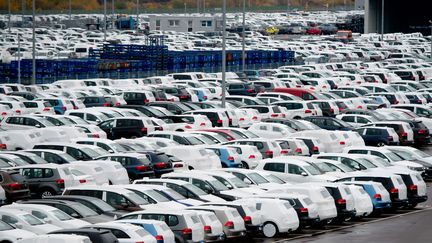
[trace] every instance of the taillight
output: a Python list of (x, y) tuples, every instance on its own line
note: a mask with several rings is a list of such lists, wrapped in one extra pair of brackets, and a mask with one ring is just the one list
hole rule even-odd
[(16, 112), (16, 113), (21, 114), (21, 110), (17, 109)]
[(203, 99), (206, 100), (209, 98), (207, 96), (203, 96)]
[(54, 183), (58, 184), (59, 187), (64, 188), (65, 184), (65, 183), (64, 179), (58, 179), (54, 181), (56, 182)]
[(80, 183), (82, 184), (88, 182), (84, 179), (79, 180)]
[(251, 224), (252, 222), (252, 218), (249, 216), (244, 216), (243, 219), (245, 224)]
[(409, 135), (405, 132), (404, 132), (400, 135), (403, 137), (407, 137)]
[(191, 129), (193, 128), (189, 125), (185, 125), (185, 128), (187, 129)]
[(239, 121), (244, 121), (245, 119), (244, 118), (240, 118)]
[(313, 112), (312, 111), (308, 109), (306, 111), (305, 109), (305, 114), (309, 114)]
[(356, 107), (359, 109), (363, 109), (363, 107), (361, 106)]
[(205, 225), (204, 228), (204, 232), (209, 234), (212, 233), (212, 229), (211, 226)]
[(388, 140), (391, 141), (393, 141), (393, 137), (392, 136), (388, 136)]
[(181, 94), (180, 99), (188, 99), (190, 97), (186, 95), (182, 95)]
[(273, 157), (273, 151), (269, 150), (268, 150), (264, 153), (269, 157)]
[(11, 190), (21, 190), (23, 188), (22, 184), (16, 183), (12, 183), (5, 186), (7, 187)]
[(418, 98), (417, 102), (418, 104), (422, 104), (422, 100), (419, 100)]
[(257, 157), (255, 155), (251, 155), (250, 154), (249, 159), (255, 159)]
[(110, 107), (110, 104), (108, 103), (104, 103), (103, 106), (106, 107)]
[(427, 131), (422, 129), (418, 131), (418, 134), (425, 134), (426, 132)]
[(156, 126), (155, 129), (155, 131), (163, 131), (163, 127), (159, 126)]
[(252, 119), (253, 120), (257, 120), (258, 119), (257, 116), (253, 116)]
[(345, 145), (345, 141), (340, 141), (340, 145)]
[(46, 111), (44, 112), (49, 111), (50, 111), (50, 108), (48, 107), (44, 108), (43, 111)]
[(135, 169), (139, 171), (147, 171), (148, 170), (148, 166), (140, 165), (141, 166), (136, 166)]
[(192, 235), (192, 229), (188, 228), (184, 228), (182, 231), (182, 234), (185, 235)]
[(393, 188), (389, 190), (391, 197), (398, 197), (398, 189), (397, 188)]
[(182, 168), (183, 166), (183, 164), (176, 164), (172, 167), (177, 168)]
[(336, 199), (336, 203), (340, 205), (345, 204), (346, 204), (346, 200), (342, 198), (337, 200)]
[(417, 185), (410, 185), (408, 189), (411, 191), (417, 191), (418, 188)]
[(300, 213), (307, 214), (308, 212), (308, 208), (300, 208)]
[(317, 146), (313, 146), (312, 151), (313, 149), (314, 154), (315, 153), (319, 152), (319, 148)]
[(100, 135), (98, 134), (92, 134), (91, 137), (94, 138), (100, 138)]
[(234, 157), (233, 156), (229, 156), (228, 159), (228, 161), (234, 162)]
[(0, 149), (7, 149), (7, 145), (5, 144), (0, 144)]
[(300, 153), (298, 154), (302, 153), (302, 149), (300, 148), (296, 148), (295, 151), (295, 153)]
[(234, 223), (232, 221), (228, 221), (223, 225), (226, 227), (230, 229), (233, 229), (234, 227)]
[(159, 162), (154, 164), (154, 168), (158, 169), (162, 169), (166, 168), (166, 163), (164, 162)]
[(332, 108), (330, 108), (330, 113), (334, 114), (334, 109)]
[(252, 89), (245, 90), (249, 93), (253, 93), (255, 91), (253, 89)]
[(7, 112), (2, 112), (1, 114), (2, 116), (6, 116), (7, 114)]
[(146, 133), (148, 130), (146, 127), (143, 127), (139, 130), (142, 130), (140, 131)]
[(224, 122), (221, 120), (217, 120), (216, 123), (221, 124)]
[(120, 106), (122, 104), (118, 102), (117, 103), (116, 101), (115, 106)]
[(278, 117), (278, 114), (271, 114), (271, 117)]
[(200, 126), (206, 126), (206, 123), (200, 123)]
[(382, 198), (381, 194), (375, 194), (373, 198), (377, 200), (378, 201), (382, 200)]
[(74, 111), (75, 110), (79, 109), (79, 107), (75, 106), (73, 106)]
[(144, 103), (148, 103), (149, 101), (150, 100), (146, 99), (145, 98)]
[(288, 154), (288, 150), (281, 150), (280, 154), (283, 155), (287, 155)]
[(163, 243), (164, 241), (164, 237), (161, 235), (156, 235), (155, 238), (157, 242), (158, 243)]
[(64, 111), (66, 111), (68, 109), (64, 106), (63, 106), (60, 108)]

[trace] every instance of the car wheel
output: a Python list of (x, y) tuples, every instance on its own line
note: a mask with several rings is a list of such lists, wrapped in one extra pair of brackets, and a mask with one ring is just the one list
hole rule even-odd
[(276, 225), (275, 224), (270, 222), (266, 222), (263, 226), (262, 231), (265, 237), (270, 238), (274, 237), (278, 233), (278, 229)]
[(40, 193), (40, 197), (43, 198), (44, 198), (56, 195), (56, 193), (51, 189), (43, 189)]
[(249, 169), (249, 167), (247, 163), (243, 161), (242, 162), (242, 167), (245, 169)]
[(385, 143), (383, 142), (378, 142), (377, 146), (380, 147), (386, 146), (385, 145)]
[(189, 166), (188, 168), (189, 170), (193, 170), (195, 169), (191, 166)]

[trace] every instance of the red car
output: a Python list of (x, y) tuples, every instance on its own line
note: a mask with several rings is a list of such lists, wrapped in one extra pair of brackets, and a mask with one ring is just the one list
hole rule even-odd
[(319, 35), (321, 34), (321, 30), (316, 26), (315, 27), (311, 27), (308, 29), (307, 29), (306, 33), (309, 35)]

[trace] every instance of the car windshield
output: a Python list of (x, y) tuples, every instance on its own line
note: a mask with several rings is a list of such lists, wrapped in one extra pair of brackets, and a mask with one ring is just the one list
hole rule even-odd
[(267, 178), (270, 182), (280, 184), (285, 184), (287, 183), (278, 177), (273, 175), (268, 175), (267, 177), (266, 175), (266, 180)]
[(143, 193), (157, 202), (168, 202), (170, 201), (166, 196), (159, 192), (155, 190), (145, 190)]
[(27, 155), (27, 153), (25, 156), (29, 157), (31, 160), (37, 164), (44, 164), (49, 163), (40, 157), (36, 155), (31, 154)]
[(75, 211), (76, 211), (85, 218), (86, 217), (90, 217), (99, 215), (98, 214), (98, 213), (87, 207), (79, 203), (77, 203), (73, 206)]
[(136, 204), (141, 205), (148, 205), (149, 203), (148, 201), (143, 198), (139, 196), (135, 193), (131, 192), (132, 193), (126, 193), (125, 196), (130, 200)]
[(324, 163), (321, 163), (317, 162), (319, 163), (314, 163), (319, 169), (325, 172), (335, 172), (336, 170), (336, 169), (331, 167), (328, 165)]
[(414, 150), (416, 151), (412, 151), (414, 155), (418, 158), (427, 158), (432, 156), (420, 150)]
[(120, 145), (116, 143), (110, 143), (109, 145), (114, 148), (115, 151), (119, 153), (127, 152), (127, 150), (123, 147)]
[(229, 182), (235, 186), (237, 188), (244, 188), (248, 187), (248, 185), (237, 177), (233, 176), (235, 177), (232, 177), (228, 178)]
[(41, 225), (45, 224), (44, 222), (29, 214), (24, 214), (23, 216), (22, 214), (22, 219), (29, 224), (33, 226), (37, 225)]
[(363, 166), (369, 169), (370, 168), (377, 168), (377, 166), (372, 163), (368, 160), (363, 158), (359, 158), (358, 161), (360, 161)]
[(191, 184), (184, 184), (183, 187), (184, 187), (188, 190), (199, 196), (208, 195), (208, 194), (199, 188)]
[(55, 216), (58, 220), (62, 221), (66, 221), (74, 219), (67, 214), (60, 210), (57, 209), (50, 212), (54, 215), (54, 218)]
[(322, 174), (319, 170), (314, 167), (309, 165), (305, 165), (304, 168), (307, 171), (312, 175), (320, 175)]
[(92, 158), (95, 158), (103, 155), (104, 154), (100, 154), (94, 150), (89, 148), (81, 148), (82, 151)]
[(339, 163), (338, 162), (337, 167), (344, 172), (354, 172), (355, 170), (351, 168), (350, 167), (345, 165), (346, 164)]
[(259, 185), (262, 184), (269, 183), (269, 181), (257, 173), (250, 173), (249, 172), (248, 177), (257, 184)]
[(190, 136), (184, 138), (192, 145), (200, 145), (204, 144), (204, 142), (194, 137)]
[(10, 225), (2, 221), (0, 221), (0, 231), (2, 231), (13, 230), (14, 228)]
[(217, 180), (210, 180), (212, 181), (207, 181), (208, 183), (218, 191), (225, 191), (229, 190), (226, 186), (219, 181)]
[(22, 159), (18, 157), (14, 158), (11, 160), (18, 166), (23, 166), (28, 165), (28, 163)]
[(392, 150), (392, 152), (396, 154), (398, 156), (405, 160), (412, 160), (417, 159), (415, 158), (409, 153), (404, 151), (400, 151)]
[(404, 160), (403, 158), (392, 152), (387, 152), (389, 153), (385, 153), (385, 156), (389, 158), (392, 162), (396, 162)]
[(377, 163), (385, 167), (387, 167), (391, 166), (391, 163), (386, 160), (379, 157), (375, 157), (374, 159), (373, 157), (373, 163), (374, 161), (376, 165)]
[(172, 189), (168, 188), (166, 188), (161, 191), (162, 194), (166, 194), (167, 195), (175, 200), (185, 200), (186, 198)]

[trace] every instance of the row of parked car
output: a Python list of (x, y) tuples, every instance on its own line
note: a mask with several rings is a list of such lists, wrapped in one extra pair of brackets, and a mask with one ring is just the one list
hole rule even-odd
[[(241, 73), (226, 73), (227, 90), (222, 90), (220, 73), (211, 74), (196, 72), (170, 74), (166, 76), (118, 80), (108, 79), (60, 80), (48, 85), (34, 85), (0, 84), (0, 203), (0, 242), (78, 242), (186, 242), (221, 241), (231, 238), (264, 236), (269, 238), (311, 227), (321, 227), (371, 215), (378, 215), (383, 211), (414, 207), (428, 199), (426, 181), (432, 177), (432, 156), (421, 150), (430, 144), (432, 64), (414, 53), (427, 46), (421, 37), (406, 36), (399, 41), (410, 44), (404, 54), (385, 45), (373, 45), (385, 60), (378, 62), (352, 61), (280, 67), (276, 69), (246, 70)], [(400, 58), (393, 55), (413, 55)]]

